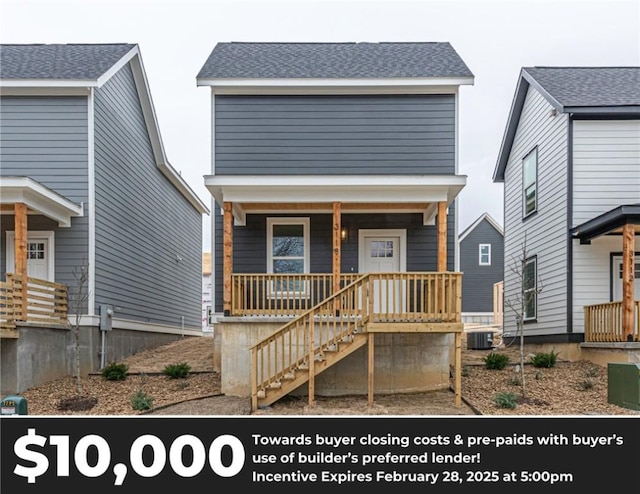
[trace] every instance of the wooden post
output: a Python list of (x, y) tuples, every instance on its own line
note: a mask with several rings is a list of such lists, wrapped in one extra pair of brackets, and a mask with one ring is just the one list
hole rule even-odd
[(622, 300), (622, 333), (624, 341), (633, 341), (634, 335), (634, 240), (634, 228), (632, 224), (625, 224), (623, 228), (623, 249), (622, 272), (622, 289), (623, 293)]
[(308, 365), (309, 378), (308, 385), (308, 403), (309, 407), (315, 407), (315, 324), (314, 326), (315, 318), (315, 314), (312, 314), (309, 320), (309, 335), (308, 342), (309, 340), (308, 357), (309, 360)]
[(462, 362), (461, 356), (462, 350), (462, 332), (455, 332), (455, 368), (454, 372), (455, 378), (455, 406), (461, 406), (461, 384)]
[(447, 212), (446, 214), (447, 205), (445, 201), (438, 202), (437, 225), (437, 271), (442, 272), (447, 271)]
[(27, 301), (27, 290), (28, 286), (27, 279), (28, 274), (27, 265), (27, 238), (28, 234), (27, 213), (27, 206), (23, 203), (14, 203), (14, 212), (15, 216), (14, 220), (15, 232), (14, 255), (15, 273), (21, 278), (21, 320), (26, 321), (28, 312)]
[[(340, 289), (341, 257), (341, 202), (333, 202), (333, 253), (332, 257), (333, 293), (337, 293)], [(340, 308), (340, 302), (337, 298), (334, 303), (334, 311), (339, 314)]]
[(372, 407), (374, 403), (374, 349), (375, 333), (368, 333), (368, 379), (367, 383), (368, 395), (368, 406)]
[(223, 310), (225, 316), (230, 316), (232, 307), (232, 283), (233, 261), (233, 225), (232, 202), (224, 202), (223, 207), (224, 214), (223, 221)]

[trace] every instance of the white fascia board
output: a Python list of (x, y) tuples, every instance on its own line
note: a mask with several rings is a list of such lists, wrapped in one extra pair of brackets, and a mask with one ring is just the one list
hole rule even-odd
[[(340, 202), (345, 203), (400, 203), (404, 204), (445, 201), (450, 204), (466, 184), (466, 175), (358, 176), (214, 176), (205, 176), (205, 185), (218, 203), (229, 202), (242, 204), (255, 203), (287, 204), (295, 202), (318, 203)], [(233, 214), (240, 224), (244, 218), (241, 209)], [(429, 211), (424, 220), (428, 222), (433, 220), (434, 211)]]
[[(134, 77), (135, 82), (154, 156), (157, 166), (160, 170), (188, 201), (194, 208), (202, 214), (207, 214), (211, 213), (204, 203), (190, 187), (182, 177), (168, 161), (161, 137), (157, 116), (154, 108), (146, 75), (138, 48), (134, 47), (122, 60), (126, 59), (126, 63), (130, 63)], [(125, 64), (123, 63), (118, 70)]]
[(474, 77), (445, 78), (432, 77), (388, 78), (277, 78), (269, 79), (247, 78), (230, 79), (220, 78), (205, 78), (197, 80), (197, 86), (228, 87), (254, 87), (258, 88), (275, 87), (392, 87), (400, 86), (404, 87), (417, 86), (427, 87), (432, 86), (450, 86), (473, 85)]
[(74, 203), (65, 198), (54, 191), (27, 177), (7, 177), (2, 180), (0, 188), (0, 203), (6, 204), (24, 203), (30, 209), (57, 221), (60, 227), (71, 227), (71, 218), (83, 216), (83, 205)]

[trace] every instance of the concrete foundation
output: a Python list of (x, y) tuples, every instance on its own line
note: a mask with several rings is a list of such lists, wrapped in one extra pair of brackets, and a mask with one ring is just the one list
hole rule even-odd
[[(374, 393), (385, 394), (412, 393), (449, 388), (450, 352), (453, 342), (453, 334), (417, 333), (395, 333), (391, 334), (376, 334), (374, 350)], [(249, 397), (251, 392), (251, 346), (271, 335), (286, 323), (289, 319), (271, 318), (221, 318), (214, 326), (214, 345), (219, 349), (222, 393), (230, 396)], [(320, 374), (315, 381), (315, 393), (319, 396), (337, 396), (367, 393), (368, 359), (368, 348), (365, 346)], [(306, 395), (308, 386), (304, 385), (291, 395)]]
[[(52, 380), (76, 375), (76, 346), (74, 334), (70, 329), (63, 327), (47, 327), (28, 325), (18, 325), (19, 338), (0, 338), (0, 396), (21, 393), (26, 390)], [(81, 327), (79, 334), (80, 372), (82, 376), (100, 370), (102, 360), (106, 364), (123, 358), (142, 350), (169, 343), (182, 337), (176, 334), (114, 329), (105, 333), (103, 341), (100, 329), (96, 327)]]

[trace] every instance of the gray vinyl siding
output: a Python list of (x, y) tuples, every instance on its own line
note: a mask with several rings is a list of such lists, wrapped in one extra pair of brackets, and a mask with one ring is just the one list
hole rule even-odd
[[(0, 175), (4, 177), (12, 176), (29, 177), (77, 204), (84, 204), (84, 216), (72, 218), (70, 228), (60, 228), (56, 223), (44, 218), (29, 216), (28, 225), (29, 230), (53, 230), (55, 246), (55, 282), (74, 284), (73, 270), (88, 260), (88, 125), (87, 98), (78, 96), (3, 96), (0, 100), (0, 148), (1, 158)], [(6, 231), (14, 229), (13, 216), (2, 216), (2, 275), (6, 270)]]
[[(247, 215), (246, 226), (235, 226), (233, 234), (233, 273), (265, 273), (267, 269), (267, 237), (266, 222), (267, 217), (290, 217), (297, 216), (310, 218), (310, 272), (315, 273), (332, 273), (332, 215), (328, 214), (304, 215)], [(342, 243), (341, 272), (346, 273), (358, 273), (358, 229), (407, 229), (407, 271), (437, 271), (437, 237), (436, 226), (423, 226), (423, 214), (342, 214), (342, 226), (348, 231), (347, 240)], [(216, 205), (215, 212), (215, 249), (214, 278), (215, 308), (216, 312), (222, 312), (223, 282), (222, 240), (223, 236), (221, 210)], [(455, 211), (455, 204), (450, 204), (447, 220), (448, 236), (447, 248), (449, 253), (448, 260), (448, 269), (454, 271)]]
[(446, 95), (302, 95), (298, 96), (254, 95), (215, 95), (215, 175), (354, 174), (453, 174), (455, 165), (455, 96)]
[(576, 120), (573, 124), (573, 227), (621, 205), (640, 203), (640, 120), (600, 120), (590, 121)]
[[(504, 272), (504, 236), (492, 226), (487, 220), (482, 220), (460, 243), (460, 269), (463, 273), (462, 292), (462, 312), (493, 312), (493, 285), (503, 280)], [(491, 265), (479, 265), (479, 244), (491, 244)]]
[[(512, 267), (521, 260), (525, 237), (528, 256), (537, 256), (538, 278), (543, 287), (537, 301), (537, 321), (525, 324), (525, 335), (565, 334), (567, 330), (567, 238), (568, 233), (567, 210), (567, 115), (561, 114), (552, 117), (550, 104), (535, 89), (529, 87), (505, 173), (504, 199), (505, 223), (504, 229), (505, 283), (504, 299), (505, 303), (504, 326), (508, 333), (516, 330), (515, 316), (507, 302), (515, 302), (520, 290), (520, 283)], [(523, 220), (522, 160), (536, 145), (538, 151), (537, 212)]]
[(156, 165), (131, 70), (127, 64), (95, 93), (95, 191), (96, 215), (96, 304), (112, 304), (117, 318), (181, 327), (183, 317), (186, 328), (201, 329), (202, 231), (202, 217), (170, 183)]

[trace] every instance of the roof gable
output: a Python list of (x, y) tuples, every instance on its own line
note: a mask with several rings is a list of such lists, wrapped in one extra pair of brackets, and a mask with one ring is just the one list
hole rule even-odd
[(65, 87), (86, 96), (95, 88), (99, 88), (126, 64), (130, 64), (157, 166), (165, 176), (198, 212), (209, 214), (209, 210), (181, 176), (169, 162), (164, 149), (159, 127), (139, 49), (137, 44), (71, 44), (27, 45), (0, 45), (0, 87), (7, 88), (2, 94), (20, 95), (35, 88), (39, 91), (50, 91)]
[(398, 43), (245, 43), (229, 42), (216, 45), (197, 76), (197, 80), (216, 79), (309, 79), (408, 78), (473, 78), (473, 74), (451, 45), (446, 42)]
[(137, 45), (121, 43), (119, 44), (25, 44), (21, 45), (7, 44), (0, 45), (0, 80), (14, 80), (18, 79), (27, 80), (35, 79), (40, 80), (87, 80), (96, 81)]
[(502, 236), (504, 235), (503, 229), (490, 214), (485, 212), (480, 216), (469, 226), (459, 235), (459, 242), (461, 242), (473, 231), (484, 221), (485, 221), (492, 227)]
[(531, 86), (538, 91), (558, 112), (586, 116), (607, 116), (612, 118), (629, 116), (640, 117), (640, 66), (638, 67), (523, 67), (520, 72), (493, 176), (493, 182), (503, 182), (505, 171), (523, 108), (527, 92)]

